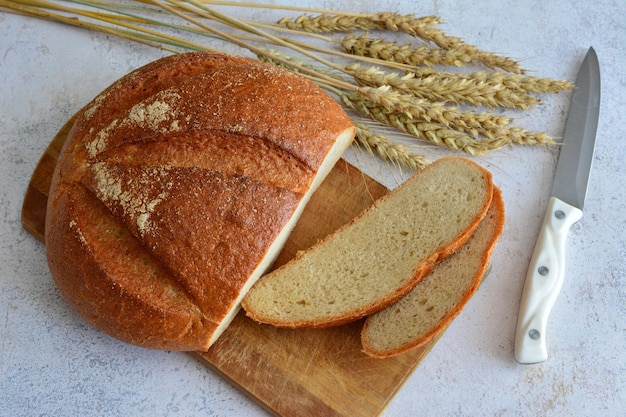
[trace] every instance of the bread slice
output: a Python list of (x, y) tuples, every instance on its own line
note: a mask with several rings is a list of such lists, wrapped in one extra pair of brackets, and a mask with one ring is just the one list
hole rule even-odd
[(504, 225), (504, 206), (500, 191), (494, 187), (494, 194), (489, 211), (467, 243), (455, 254), (439, 263), (430, 274), (425, 277), (405, 296), (397, 302), (383, 310), (368, 317), (365, 322), (361, 335), (364, 352), (373, 357), (388, 357), (395, 356), (427, 343), (449, 325), (452, 320), (459, 315), (463, 308), (478, 288), (486, 272), (491, 254), (502, 232)]
[(87, 105), (75, 123), (62, 150), (53, 176), (47, 208), (45, 237), (48, 263), (59, 292), (83, 318), (100, 330), (123, 341), (144, 347), (174, 350), (207, 350), (225, 329), (238, 311), (241, 298), (276, 258), (312, 193), (351, 143), (355, 128), (339, 104), (312, 82), (292, 72), (248, 58), (212, 53), (177, 54), (151, 63), (121, 78)]
[(468, 239), (484, 216), (490, 204), (493, 186), (489, 172), (470, 160), (458, 157), (442, 158), (414, 176), (392, 192), (382, 198), (351, 222), (286, 264), (260, 279), (245, 296), (242, 304), (248, 316), (259, 322), (290, 328), (323, 327), (350, 322), (384, 308), (406, 294), (442, 259), (454, 252)]

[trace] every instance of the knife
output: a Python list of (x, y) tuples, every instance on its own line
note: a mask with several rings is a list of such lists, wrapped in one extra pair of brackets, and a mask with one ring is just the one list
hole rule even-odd
[(557, 165), (552, 192), (546, 212), (528, 269), (521, 299), (515, 338), (515, 360), (522, 364), (531, 364), (545, 361), (548, 357), (546, 345), (547, 323), (549, 315), (561, 289), (565, 273), (565, 256), (566, 240), (570, 227), (582, 217), (585, 198), (593, 157), (600, 102), (600, 73), (598, 59), (594, 49), (590, 48), (585, 57), (578, 74), (564, 134), (563, 142)]

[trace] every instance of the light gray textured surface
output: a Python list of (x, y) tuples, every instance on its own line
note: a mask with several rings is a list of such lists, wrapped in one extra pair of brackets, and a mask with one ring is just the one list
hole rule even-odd
[[(568, 244), (566, 282), (549, 321), (549, 358), (544, 364), (520, 366), (513, 360), (513, 336), (524, 275), (552, 186), (557, 149), (513, 147), (476, 160), (491, 170), (503, 192), (507, 211), (505, 231), (494, 255), (492, 272), (473, 299), (385, 411), (384, 416), (622, 416), (626, 410), (626, 130), (625, 126), (626, 88), (626, 3), (622, 1), (476, 1), (471, 3), (448, 0), (398, 3), (384, 0), (376, 2), (338, 1), (310, 2), (316, 6), (361, 11), (395, 10), (423, 15), (436, 14), (445, 20), (444, 30), (482, 48), (513, 56), (534, 75), (573, 80), (586, 49), (592, 45), (599, 55), (602, 74), (602, 106), (595, 160), (583, 219), (573, 227)], [(54, 287), (46, 265), (43, 246), (24, 231), (20, 223), (20, 209), (29, 178), (44, 149), (65, 120), (117, 77), (165, 53), (104, 35), (0, 12), (0, 197), (0, 415), (165, 416), (264, 416), (266, 412), (187, 354), (150, 351), (124, 345), (90, 328), (65, 304)], [(571, 93), (547, 97), (543, 106), (526, 113), (511, 112), (520, 126), (561, 136)], [(397, 184), (400, 176), (379, 170), (373, 162), (350, 153), (350, 157), (391, 187)], [(238, 10), (247, 17), (272, 21), (282, 14), (258, 10)]]

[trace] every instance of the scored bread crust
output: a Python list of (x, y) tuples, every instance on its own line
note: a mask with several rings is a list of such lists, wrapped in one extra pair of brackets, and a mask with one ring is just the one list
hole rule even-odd
[(70, 305), (93, 326), (116, 338), (139, 346), (172, 350), (207, 350), (236, 313), (241, 297), (274, 259), (309, 197), (353, 139), (354, 127), (340, 105), (313, 83), (289, 71), (251, 59), (226, 54), (190, 53), (163, 58), (132, 72), (111, 85), (82, 110), (61, 151), (53, 177), (47, 208), (45, 241), (48, 262), (57, 287)]
[[(441, 261), (457, 251), (470, 237), (486, 213), (491, 202), (493, 185), (491, 173), (471, 160), (460, 157), (446, 157), (437, 161), (415, 175), (390, 193), (377, 200), (371, 207), (348, 223), (310, 248), (302, 252), (294, 259), (268, 274), (256, 283), (241, 302), (248, 316), (258, 322), (286, 328), (316, 328), (334, 326), (351, 322), (381, 310), (404, 296)], [(475, 211), (467, 214), (468, 218), (458, 224), (452, 225), (455, 213), (447, 207), (439, 207), (442, 218), (425, 225), (419, 216), (437, 205), (423, 200), (424, 196), (412, 194), (423, 187), (428, 188), (428, 195), (442, 195), (443, 188), (459, 197), (476, 193)], [(456, 231), (444, 241), (429, 244), (420, 257), (412, 254), (412, 239), (420, 234), (427, 235), (438, 228)], [(426, 178), (440, 175), (445, 176), (457, 168), (478, 181), (473, 190), (464, 190), (453, 181), (463, 179), (454, 176), (445, 178), (452, 184), (432, 183)], [(385, 237), (403, 244), (397, 248), (410, 266), (399, 272), (394, 267), (396, 253), (386, 253), (383, 241)], [(415, 219), (417, 226), (404, 241), (403, 230), (396, 230), (395, 219)], [(377, 228), (379, 234), (374, 236), (362, 225), (391, 227), (391, 232)], [(352, 305), (344, 300), (354, 300), (354, 293), (358, 298)], [(407, 202), (407, 206), (397, 206), (397, 201)], [(360, 251), (353, 247), (363, 248), (362, 241), (367, 245)], [(364, 266), (369, 260), (371, 269)], [(410, 207), (412, 215), (406, 213)]]
[(427, 276), (405, 296), (385, 309), (370, 316), (365, 320), (361, 333), (361, 340), (364, 352), (371, 357), (382, 358), (396, 356), (426, 344), (443, 331), (461, 312), (467, 303), (478, 289), (487, 271), (491, 255), (503, 231), (505, 219), (505, 209), (501, 191), (495, 186), (492, 200), (489, 210), (470, 239), (456, 253), (444, 260)]

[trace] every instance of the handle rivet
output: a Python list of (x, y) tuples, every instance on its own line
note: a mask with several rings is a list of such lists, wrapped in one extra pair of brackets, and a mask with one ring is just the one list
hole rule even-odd
[(549, 275), (548, 274), (550, 269), (545, 266), (540, 266), (538, 269), (538, 273), (543, 276)]
[(554, 214), (556, 218), (560, 220), (564, 219), (566, 215), (565, 214), (562, 210), (556, 210)]
[(531, 339), (536, 340), (540, 338), (540, 333), (539, 331), (535, 329), (530, 329), (532, 330), (529, 330), (528, 334)]

